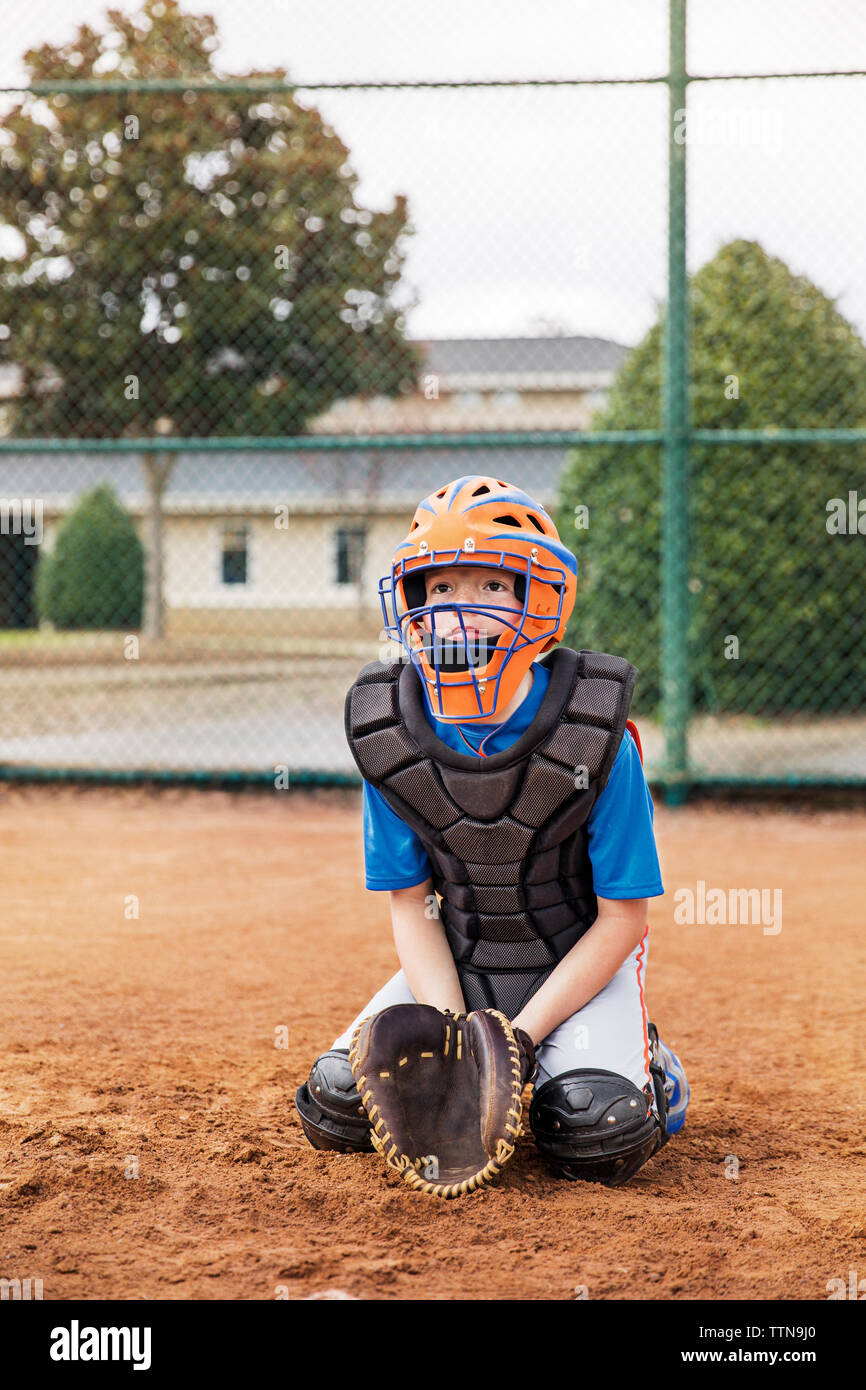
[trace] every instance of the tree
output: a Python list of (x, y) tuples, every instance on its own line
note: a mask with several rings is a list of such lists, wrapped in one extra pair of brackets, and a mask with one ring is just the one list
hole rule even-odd
[[(420, 367), (393, 297), (401, 275), (407, 226), (406, 198), (398, 194), (390, 211), (373, 212), (359, 205), (348, 149), (313, 107), (302, 106), (289, 91), (256, 94), (189, 91), (26, 96), (0, 119), (0, 219), (19, 234), (24, 251), (0, 273), (0, 323), (5, 355), (21, 368), (22, 386), (9, 426), (14, 434), (96, 436), (149, 435), (157, 418), (167, 416), (174, 434), (294, 434), (341, 396), (396, 393), (411, 386)], [(71, 42), (32, 49), (24, 57), (30, 81), (212, 78), (217, 26), (210, 16), (183, 13), (175, 0), (147, 0), (134, 17), (109, 9), (104, 34), (82, 23)], [(284, 68), (238, 77), (286, 80)]]
[[(690, 655), (696, 710), (729, 712), (836, 711), (861, 706), (866, 692), (866, 644), (862, 611), (862, 538), (829, 533), (827, 503), (855, 489), (866, 499), (866, 450), (862, 445), (693, 445), (691, 452)], [(692, 362), (691, 407), (694, 428), (863, 427), (866, 423), (866, 347), (831, 299), (753, 241), (738, 240), (725, 246), (690, 279)], [(574, 645), (620, 653), (637, 665), (640, 708), (653, 713), (660, 699), (661, 450), (655, 446), (593, 446), (573, 451), (563, 475), (558, 522), (578, 542), (579, 598), (565, 640)], [(606, 407), (592, 419), (598, 429), (647, 429), (661, 426), (663, 314), (622, 365)], [(590, 508), (586, 531), (573, 530), (574, 507)]]
[(40, 554), (35, 585), (37, 609), (41, 620), (47, 620), (60, 629), (138, 629), (141, 623), (144, 579), (143, 549), (133, 523), (110, 486), (102, 485), (85, 494), (60, 525), (53, 551)]

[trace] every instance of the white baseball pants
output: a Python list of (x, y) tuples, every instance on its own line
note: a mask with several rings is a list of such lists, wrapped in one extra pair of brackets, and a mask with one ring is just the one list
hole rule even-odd
[[(648, 926), (639, 944), (626, 959), (608, 983), (580, 1009), (552, 1030), (535, 1049), (539, 1068), (535, 1084), (536, 1089), (555, 1076), (577, 1069), (605, 1069), (626, 1077), (641, 1090), (649, 1083), (652, 1090), (646, 1008), (644, 998), (644, 983), (648, 946)], [(416, 1002), (403, 973), (400, 969), (378, 992), (331, 1046), (348, 1049), (355, 1026), (365, 1018), (395, 1004)]]

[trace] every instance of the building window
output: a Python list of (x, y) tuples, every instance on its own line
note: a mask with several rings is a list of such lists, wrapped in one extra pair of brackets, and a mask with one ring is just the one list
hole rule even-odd
[(512, 389), (504, 389), (496, 392), (494, 397), (496, 406), (503, 409), (515, 409), (520, 407), (522, 403), (520, 392)]
[(245, 524), (226, 523), (222, 529), (221, 572), (222, 584), (246, 584), (248, 580), (248, 530)]
[(337, 584), (357, 584), (361, 581), (366, 535), (365, 527), (338, 527), (335, 533), (336, 580)]

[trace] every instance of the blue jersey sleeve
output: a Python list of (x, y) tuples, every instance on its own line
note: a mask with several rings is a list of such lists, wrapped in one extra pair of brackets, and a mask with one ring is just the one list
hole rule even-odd
[(607, 783), (597, 799), (588, 821), (588, 848), (593, 871), (594, 890), (599, 896), (612, 899), (626, 899), (659, 896), (664, 893), (653, 830), (653, 805), (636, 744), (626, 729)]
[(431, 875), (431, 866), (422, 842), (412, 829), (404, 823), (379, 792), (364, 780), (363, 786), (363, 821), (366, 888), (372, 890), (397, 890), (422, 883)]

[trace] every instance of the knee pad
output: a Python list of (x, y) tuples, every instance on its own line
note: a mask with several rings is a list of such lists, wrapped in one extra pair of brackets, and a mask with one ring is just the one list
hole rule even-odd
[(371, 1126), (365, 1111), (349, 1064), (348, 1049), (331, 1049), (317, 1058), (312, 1067), (308, 1081), (296, 1091), (295, 1102), (304, 1132), (313, 1147), (347, 1153), (374, 1151), (370, 1135)]
[(579, 1069), (556, 1076), (535, 1090), (531, 1104), (529, 1120), (538, 1149), (552, 1162), (558, 1174), (568, 1179), (594, 1181), (612, 1187), (626, 1183), (666, 1141), (663, 1123), (652, 1108), (652, 1096), (621, 1075), (607, 1070)]

